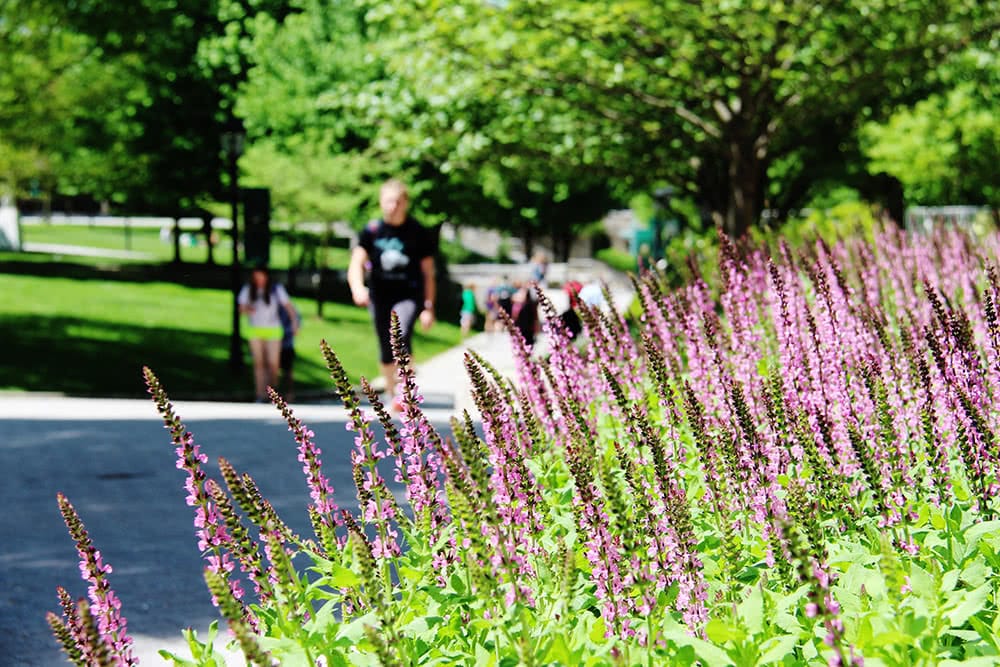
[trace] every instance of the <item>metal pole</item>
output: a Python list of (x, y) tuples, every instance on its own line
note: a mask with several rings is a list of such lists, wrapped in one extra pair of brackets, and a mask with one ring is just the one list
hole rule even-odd
[(233, 296), (232, 323), (232, 330), (230, 344), (230, 366), (234, 374), (242, 371), (244, 363), (242, 351), (242, 343), (240, 329), (240, 316), (237, 298), (241, 285), (239, 254), (239, 227), (238, 223), (239, 205), (238, 172), (237, 164), (238, 156), (235, 146), (229, 152), (230, 163), (229, 170), (232, 228), (231, 226), (232, 248), (231, 285)]

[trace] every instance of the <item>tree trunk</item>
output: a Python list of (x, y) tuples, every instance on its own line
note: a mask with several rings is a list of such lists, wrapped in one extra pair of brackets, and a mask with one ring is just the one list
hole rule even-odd
[(213, 237), (212, 220), (212, 216), (205, 216), (203, 219), (203, 232), (205, 236), (207, 249), (206, 263), (211, 266), (215, 266)]
[(179, 218), (174, 218), (173, 229), (173, 247), (174, 251), (173, 264), (179, 264), (182, 262), (181, 253), (181, 232), (179, 222)]
[(729, 196), (723, 222), (724, 231), (733, 239), (741, 238), (757, 222), (762, 200), (762, 175), (763, 163), (754, 147), (754, 141), (731, 141), (727, 157), (729, 161), (728, 168)]
[(534, 253), (534, 235), (532, 225), (526, 221), (521, 224), (522, 232), (522, 239), (525, 256), (530, 259)]

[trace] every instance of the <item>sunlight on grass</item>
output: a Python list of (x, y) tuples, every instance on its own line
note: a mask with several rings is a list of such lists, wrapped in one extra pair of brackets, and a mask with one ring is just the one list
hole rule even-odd
[[(226, 290), (195, 288), (160, 282), (146, 283), (3, 275), (4, 289), (0, 291), (0, 324), (8, 340), (6, 352), (10, 361), (0, 368), (0, 388), (40, 391), (59, 391), (79, 395), (143, 395), (140, 366), (153, 366), (180, 398), (183, 391), (193, 396), (222, 394), (248, 396), (252, 382), (248, 363), (241, 377), (234, 377), (227, 366), (232, 313), (232, 295)], [(317, 317), (314, 299), (292, 297), (304, 320), (297, 342), (296, 380), (299, 391), (324, 390), (332, 387), (318, 345), (325, 338), (340, 355), (352, 379), (378, 376), (377, 346), (367, 310), (337, 303), (324, 303), (324, 318)], [(413, 344), (418, 363), (459, 343), (458, 327), (439, 322), (429, 334), (418, 333)]]

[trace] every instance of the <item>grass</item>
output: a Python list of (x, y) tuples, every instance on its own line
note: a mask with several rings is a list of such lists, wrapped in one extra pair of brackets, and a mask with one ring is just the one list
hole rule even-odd
[[(250, 399), (252, 392), (252, 374), (248, 362), (242, 375), (235, 378), (227, 366), (232, 313), (232, 294), (226, 290), (183, 286), (165, 282), (125, 282), (116, 280), (1, 274), (4, 287), (0, 292), (0, 331), (4, 332), (5, 363), (0, 365), (1, 389), (56, 392), (82, 396), (145, 396), (140, 370), (144, 364), (154, 369), (174, 398)], [(330, 343), (355, 381), (362, 375), (373, 378), (378, 374), (377, 346), (367, 310), (341, 304), (326, 302), (322, 319), (315, 317), (316, 305), (312, 299), (292, 297), (305, 319), (297, 341), (296, 383), (299, 394), (332, 388), (319, 348), (322, 338)], [(427, 334), (415, 333), (414, 350), (417, 363), (451, 347), (461, 340), (456, 326), (441, 321)]]
[[(79, 225), (33, 224), (21, 226), (22, 242), (30, 243), (60, 244), (146, 253), (151, 259), (130, 260), (140, 262), (168, 262), (174, 259), (174, 247), (172, 237), (165, 241), (161, 239), (159, 228), (134, 228), (127, 231), (120, 227), (92, 227)], [(275, 232), (272, 237), (270, 250), (272, 266), (277, 269), (287, 269), (297, 259), (302, 250), (300, 244), (291, 242), (284, 232)], [(180, 250), (182, 262), (205, 263), (208, 253), (203, 234), (199, 232), (184, 232)], [(217, 264), (227, 265), (232, 261), (231, 243), (227, 234), (219, 233), (219, 240), (214, 249), (214, 258)], [(346, 267), (349, 257), (349, 249), (342, 247), (329, 247), (327, 251), (327, 265), (332, 268)], [(80, 261), (87, 263), (107, 262), (107, 259), (81, 257)], [(114, 263), (131, 261), (115, 259)]]

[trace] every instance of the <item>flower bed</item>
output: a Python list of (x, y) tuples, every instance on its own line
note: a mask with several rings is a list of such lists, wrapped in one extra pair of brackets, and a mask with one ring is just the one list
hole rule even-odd
[[(399, 354), (406, 408), (395, 423), (366, 384), (371, 411), (361, 405), (332, 350), (323, 349), (356, 436), (351, 457), (360, 512), (340, 511), (310, 432), (276, 394), (272, 398), (294, 434), (311, 494), (312, 536), (293, 535), (246, 475), (220, 459), (221, 481), (206, 478), (202, 454), (150, 371), (146, 381), (172, 435), (186, 483), (209, 590), (248, 659), (255, 664), (387, 665), (480, 664), (926, 665), (995, 664), (1000, 658), (996, 571), (1000, 568), (998, 413), (992, 408), (1000, 393), (1000, 286), (995, 271), (999, 237), (978, 245), (955, 229), (917, 237), (888, 229), (871, 245), (859, 240), (766, 252), (721, 240), (719, 295), (699, 280), (672, 293), (651, 273), (635, 281), (644, 315), (632, 324), (610, 311), (581, 311), (588, 343), (573, 346), (555, 316), (546, 320), (551, 356), (535, 359), (512, 330), (519, 377), (510, 382), (471, 353), (466, 359), (483, 425), (480, 434), (470, 419), (452, 421), (452, 437), (442, 437), (424, 416), (408, 359)], [(132, 664), (126, 627), (103, 564), (68, 500), (59, 498), (91, 587), (89, 599), (75, 602), (61, 590), (63, 617), (48, 617), (72, 660)], [(401, 506), (380, 471), (382, 459), (395, 463), (395, 480), (407, 489)], [(188, 633), (196, 664), (215, 664), (211, 647)], [(382, 421), (384, 438), (372, 430), (373, 419)]]

